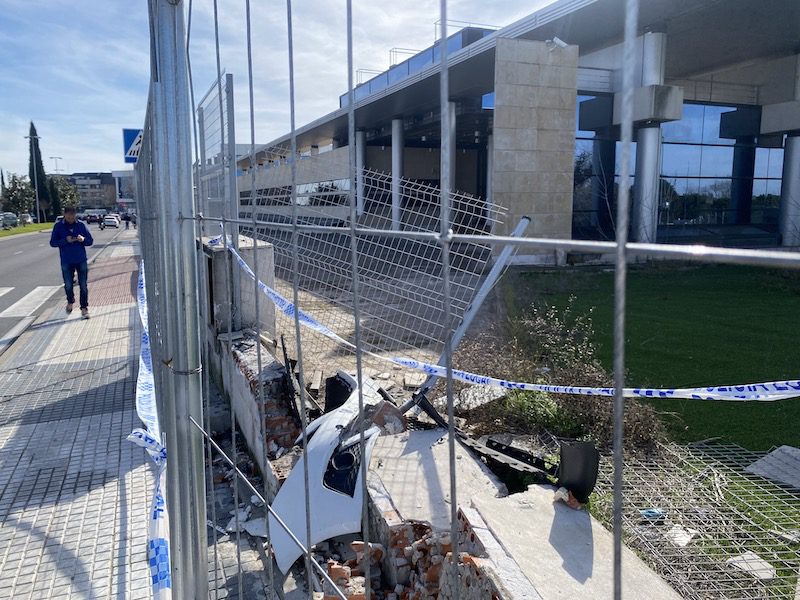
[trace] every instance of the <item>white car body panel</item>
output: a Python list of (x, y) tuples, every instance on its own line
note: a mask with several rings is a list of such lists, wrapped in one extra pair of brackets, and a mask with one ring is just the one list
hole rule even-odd
[[(348, 374), (338, 373), (351, 384), (352, 391), (346, 402), (335, 410), (320, 417), (313, 422), (313, 433), (307, 445), (311, 533), (310, 540), (312, 545), (336, 536), (360, 531), (363, 497), (361, 465), (358, 474), (353, 497), (331, 489), (324, 485), (323, 478), (332, 455), (342, 440), (339, 433), (358, 415), (358, 390), (356, 382)], [(302, 456), (294, 467), (273, 501), (272, 508), (304, 546), (307, 542), (304, 463)], [(269, 519), (270, 535), (277, 566), (283, 574), (287, 574), (292, 565), (302, 554), (301, 550), (271, 513)], [(369, 463), (369, 459), (380, 430), (372, 427), (365, 435), (365, 447), (361, 458)], [(365, 383), (364, 405), (376, 404), (382, 399), (371, 391), (375, 388)]]

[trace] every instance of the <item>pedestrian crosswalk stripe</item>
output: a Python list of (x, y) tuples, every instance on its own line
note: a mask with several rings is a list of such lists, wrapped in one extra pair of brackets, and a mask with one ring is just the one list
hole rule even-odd
[(60, 286), (38, 286), (25, 296), (15, 303), (0, 313), (0, 318), (29, 316), (35, 312)]
[(0, 287), (0, 297), (1, 297), (15, 288), (12, 287)]

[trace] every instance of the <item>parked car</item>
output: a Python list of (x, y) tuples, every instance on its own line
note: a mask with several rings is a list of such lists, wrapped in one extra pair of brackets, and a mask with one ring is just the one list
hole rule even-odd
[(105, 215), (103, 222), (104, 226), (109, 227), (119, 228), (120, 224), (120, 220), (116, 216), (110, 215)]
[(33, 223), (33, 218), (30, 214), (26, 213), (21, 213), (23, 214), (20, 214), (18, 219), (20, 224), (23, 225), (27, 225)]
[(17, 215), (10, 212), (2, 213), (2, 228), (7, 229), (18, 226), (19, 222)]

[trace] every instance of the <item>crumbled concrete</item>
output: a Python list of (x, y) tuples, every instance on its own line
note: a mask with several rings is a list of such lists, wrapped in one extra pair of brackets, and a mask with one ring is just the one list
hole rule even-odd
[(777, 571), (771, 564), (751, 551), (748, 551), (740, 555), (730, 558), (725, 562), (751, 575), (758, 580), (767, 581), (777, 578)]

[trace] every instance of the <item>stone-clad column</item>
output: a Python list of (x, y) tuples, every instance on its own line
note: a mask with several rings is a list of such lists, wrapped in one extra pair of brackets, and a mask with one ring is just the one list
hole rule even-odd
[[(571, 238), (578, 46), (550, 47), (544, 42), (502, 38), (497, 41), (495, 60), (495, 102), (493, 132), (491, 195), (493, 203), (508, 209), (506, 223), (495, 232), (502, 235), (510, 232), (521, 216), (530, 216), (532, 221), (526, 233), (531, 236)], [(526, 256), (522, 248), (517, 258), (521, 262), (534, 260), (534, 250)]]

